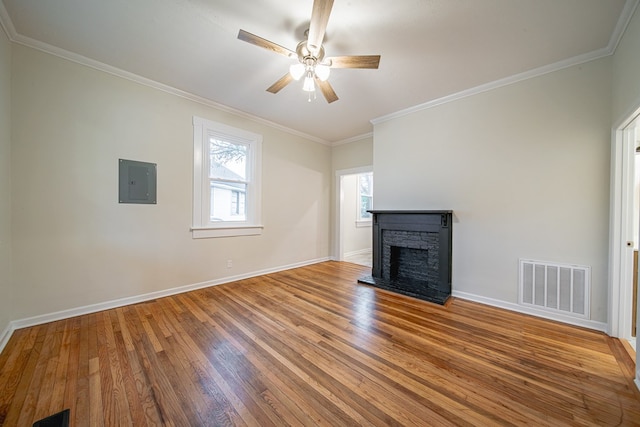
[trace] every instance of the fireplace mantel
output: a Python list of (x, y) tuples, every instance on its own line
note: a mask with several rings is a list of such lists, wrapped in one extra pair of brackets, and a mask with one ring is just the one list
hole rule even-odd
[(371, 210), (373, 217), (373, 262), (372, 275), (361, 278), (360, 282), (440, 304), (444, 304), (451, 294), (452, 217), (452, 210)]

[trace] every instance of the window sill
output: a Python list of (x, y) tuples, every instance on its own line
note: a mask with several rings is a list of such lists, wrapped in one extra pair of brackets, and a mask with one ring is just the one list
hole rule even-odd
[(366, 227), (371, 227), (372, 225), (372, 221), (370, 220), (364, 220), (362, 221), (356, 221), (356, 226), (357, 228)]
[(236, 225), (232, 226), (208, 227), (191, 227), (192, 234), (192, 238), (196, 239), (207, 238), (229, 237), (242, 236), (261, 235), (264, 227), (263, 225)]

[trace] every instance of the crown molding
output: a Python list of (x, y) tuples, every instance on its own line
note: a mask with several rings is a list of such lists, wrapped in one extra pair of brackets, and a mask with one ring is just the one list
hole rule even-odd
[(557, 71), (573, 66), (578, 65), (611, 55), (607, 47), (552, 64), (534, 69), (481, 85), (439, 98), (380, 117), (371, 120), (371, 123), (375, 125), (424, 110), (489, 91)]
[(363, 134), (341, 140), (336, 141), (332, 143), (331, 142), (331, 146), (336, 146), (343, 145), (373, 137), (373, 132), (369, 132), (364, 134)]
[[(4, 3), (0, 0), (0, 26), (6, 34), (10, 41), (122, 78), (204, 105), (259, 123), (302, 138), (328, 146), (338, 146), (361, 140), (373, 136), (372, 132), (333, 142), (290, 128), (268, 120), (191, 93), (161, 83), (57, 47), (18, 34), (6, 9)], [(640, 0), (627, 0), (607, 47), (555, 63), (474, 87), (370, 120), (374, 125), (427, 109), (516, 83), (573, 66), (582, 64), (614, 54), (635, 11), (640, 3)]]
[(13, 41), (17, 33), (14, 26), (12, 21), (6, 9), (2, 0), (0, 0), (0, 26), (10, 40)]
[(607, 49), (614, 55), (619, 43), (623, 36), (625, 31), (629, 24), (640, 1), (640, 0), (627, 0), (619, 18), (615, 28), (611, 36)]
[(408, 115), (417, 112), (492, 90), (574, 66), (599, 59), (614, 54), (617, 47), (640, 1), (640, 0), (627, 0), (616, 26), (613, 32), (607, 47), (603, 48), (551, 64), (481, 85), (411, 107), (373, 119), (370, 122), (374, 125)]
[(259, 123), (284, 132), (321, 144), (331, 146), (330, 142), (312, 135), (298, 131), (271, 121), (208, 99), (141, 76), (57, 47), (22, 35), (17, 33), (9, 15), (2, 1), (0, 0), (0, 25), (4, 30), (10, 40), (14, 43), (38, 50), (87, 67), (155, 89), (210, 107)]

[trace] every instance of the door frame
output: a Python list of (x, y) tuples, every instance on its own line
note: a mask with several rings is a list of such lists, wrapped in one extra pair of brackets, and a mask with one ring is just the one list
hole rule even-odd
[(633, 216), (635, 141), (631, 140), (627, 127), (634, 121), (640, 109), (614, 128), (612, 137), (611, 180), (610, 240), (609, 255), (609, 299), (608, 322), (608, 335), (619, 338), (628, 338), (631, 326), (631, 286), (633, 271), (633, 243), (630, 247), (627, 242), (633, 242), (640, 237), (633, 235), (635, 217)]
[(373, 165), (340, 170), (335, 170), (335, 180), (334, 225), (334, 242), (333, 259), (337, 261), (344, 261), (344, 255), (343, 232), (342, 218), (344, 217), (344, 209), (343, 202), (344, 198), (343, 185), (343, 181), (345, 176), (361, 174), (362, 173), (373, 172)]

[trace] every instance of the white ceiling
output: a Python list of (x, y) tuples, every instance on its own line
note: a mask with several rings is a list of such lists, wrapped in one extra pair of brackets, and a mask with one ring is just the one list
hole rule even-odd
[(611, 54), (638, 0), (335, 0), (328, 25), (324, 45), (328, 56), (381, 54), (379, 70), (334, 69), (329, 80), (340, 99), (328, 105), (319, 92), (315, 101), (309, 103), (300, 82), (294, 82), (277, 94), (266, 93), (266, 88), (285, 74), (293, 60), (236, 39), (240, 28), (294, 50), (308, 25), (313, 0), (1, 0), (0, 22), (12, 40), (136, 79), (153, 81), (283, 126), (322, 142), (333, 143), (353, 139), (372, 131), (371, 120), (467, 90), (522, 74), (531, 75), (541, 71)]

